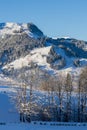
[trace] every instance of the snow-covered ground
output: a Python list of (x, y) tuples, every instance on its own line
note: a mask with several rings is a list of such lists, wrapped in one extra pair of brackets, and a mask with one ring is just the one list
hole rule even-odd
[[(0, 125), (0, 130), (44, 130), (42, 129), (49, 130), (74, 130), (86, 130), (87, 128), (87, 123), (86, 126), (81, 125), (83, 124), (76, 123), (76, 125), (73, 125), (73, 123), (68, 124), (64, 123), (63, 122), (61, 126), (60, 127), (59, 123), (55, 123), (49, 122), (51, 123), (45, 123), (47, 124), (37, 122), (36, 124), (32, 123), (30, 124), (26, 123), (24, 124), (19, 122), (19, 115), (16, 110), (15, 108), (15, 104), (10, 101), (12, 101), (10, 97), (11, 97), (15, 90), (13, 87), (9, 86), (10, 82), (11, 82), (9, 78), (4, 76), (5, 75), (0, 74), (0, 84), (5, 84), (2, 86), (0, 86), (0, 103), (1, 101), (0, 110), (0, 122), (3, 123), (3, 122), (6, 124)], [(73, 76), (79, 75), (81, 68), (75, 68), (75, 66), (73, 66), (73, 62), (74, 58), (71, 58), (71, 59), (66, 56), (64, 50), (60, 49), (57, 49), (56, 52), (60, 54), (64, 57), (65, 57), (67, 63), (65, 68), (61, 69), (60, 71), (54, 70), (49, 66), (51, 65), (47, 63), (46, 58), (48, 55), (48, 54), (50, 51), (51, 46), (50, 46), (42, 48), (36, 49), (30, 52), (30, 54), (22, 58), (18, 59), (11, 63), (3, 67), (3, 69), (8, 69), (10, 68), (19, 69), (25, 66), (28, 66), (32, 61), (36, 63), (37, 63), (38, 66), (41, 67), (46, 70), (49, 71), (56, 73), (61, 73), (63, 75), (67, 74), (68, 72), (72, 73)], [(81, 61), (82, 65), (87, 64), (87, 60), (85, 59), (81, 59)], [(7, 84), (7, 86), (4, 85)]]
[(49, 66), (51, 65), (47, 63), (46, 59), (48, 55), (48, 54), (50, 51), (51, 46), (47, 47), (45, 47), (37, 49), (32, 50), (29, 55), (26, 56), (22, 58), (18, 59), (3, 67), (3, 69), (14, 68), (15, 69), (19, 69), (25, 66), (28, 66), (32, 61), (38, 65), (38, 66), (50, 71), (54, 71), (53, 72), (55, 71)]
[[(1, 93), (0, 94), (0, 122), (6, 122), (4, 123), (15, 122), (19, 122), (19, 114), (18, 114), (16, 109), (15, 108), (14, 104), (10, 101), (10, 98), (7, 94), (6, 96), (6, 92), (5, 90), (3, 94), (3, 92)], [(1, 86), (0, 88), (1, 90)]]
[[(59, 70), (56, 70), (52, 68), (51, 67), (49, 63), (47, 63), (47, 57), (49, 54), (51, 48), (51, 44), (50, 46), (39, 48), (33, 50), (26, 56), (18, 59), (12, 62), (11, 63), (4, 66), (3, 69), (8, 69), (8, 70), (12, 68), (17, 69), (19, 69), (26, 66), (30, 66), (28, 65), (32, 62), (36, 63), (39, 67), (40, 68), (43, 70), (47, 71), (51, 74), (60, 74), (67, 75), (65, 74), (70, 73), (79, 74), (80, 73), (81, 67), (75, 67), (73, 63), (75, 59), (75, 57), (70, 58), (65, 54), (64, 50), (60, 48), (56, 48), (55, 51), (55, 52), (59, 54), (63, 57), (64, 57), (66, 61), (66, 65), (63, 69)], [(83, 66), (87, 65), (87, 59), (80, 59), (81, 65), (82, 66)], [(56, 64), (56, 63), (57, 62), (53, 63)]]
[(7, 65), (2, 68), (4, 69), (9, 67), (9, 66), (14, 68), (15, 69), (19, 69), (23, 67), (24, 66), (28, 66), (28, 64), (32, 61), (36, 63), (41, 66), (47, 66), (49, 70), (49, 65), (46, 60), (46, 58), (49, 52), (51, 47), (42, 47), (44, 48), (34, 49), (34, 50), (30, 52), (30, 54), (22, 58), (18, 59)]
[[(61, 122), (63, 123), (55, 122), (38, 122), (24, 123), (20, 123), (19, 118), (19, 113), (18, 115), (16, 108), (15, 110), (15, 105), (11, 98), (15, 91), (13, 90), (15, 90), (11, 85), (9, 86), (0, 86), (0, 105), (1, 103), (0, 108), (0, 130), (62, 130), (60, 129), (65, 130), (79, 130), (77, 129), (82, 130), (86, 130), (87, 128), (87, 124), (83, 123), (84, 124), (76, 123), (65, 123)], [(4, 81), (4, 79), (6, 83), (10, 81), (10, 79), (6, 77), (4, 77), (1, 73), (0, 79), (0, 83), (2, 80), (2, 84)]]
[(15, 91), (15, 89), (11, 86), (10, 81), (10, 79), (6, 77), (1, 74), (0, 77), (0, 122), (8, 123), (13, 122), (19, 122), (19, 115), (15, 107), (15, 105), (13, 101), (12, 100), (13, 95)]
[[(79, 125), (78, 123), (76, 126), (72, 126), (72, 123), (71, 126), (65, 125), (67, 126), (60, 126), (56, 125), (59, 123), (52, 123), (44, 125), (40, 124), (41, 123), (36, 124), (30, 123), (32, 124), (24, 124), (18, 123), (20, 124), (16, 123), (11, 124), (7, 123), (9, 124), (3, 125), (0, 126), (0, 130), (79, 130), (77, 129), (82, 130), (87, 130), (87, 126), (82, 126), (84, 125), (80, 126)], [(52, 125), (53, 124), (55, 125)]]
[(35, 35), (29, 31), (27, 24), (25, 23), (21, 24), (23, 23), (12, 23), (6, 22), (8, 23), (3, 23), (3, 25), (1, 25), (2, 27), (0, 30), (0, 35), (3, 39), (6, 33), (8, 36), (9, 34), (13, 35), (17, 34), (16, 33), (20, 35), (21, 34), (21, 30), (22, 28), (22, 32), (27, 34), (31, 37), (37, 38), (36, 37), (36, 35)]

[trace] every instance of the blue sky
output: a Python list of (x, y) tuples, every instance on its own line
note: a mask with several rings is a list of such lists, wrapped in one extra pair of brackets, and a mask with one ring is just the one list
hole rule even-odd
[(26, 22), (32, 22), (38, 26), (44, 33), (46, 35), (52, 37), (59, 37), (68, 36), (79, 39), (87, 40), (87, 0), (0, 0), (0, 22), (22, 22), (28, 23)]

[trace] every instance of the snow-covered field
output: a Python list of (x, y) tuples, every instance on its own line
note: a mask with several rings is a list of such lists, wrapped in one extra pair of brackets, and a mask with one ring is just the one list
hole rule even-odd
[[(87, 124), (83, 123), (84, 124), (76, 123), (65, 123), (61, 122), (63, 123), (55, 122), (38, 122), (24, 123), (20, 123), (19, 118), (19, 114), (18, 114), (16, 109), (15, 108), (15, 104), (12, 102), (11, 97), (12, 96), (14, 92), (14, 88), (13, 88), (10, 86), (0, 86), (0, 105), (1, 103), (0, 108), (0, 130), (62, 130), (60, 129), (65, 130), (86, 130), (87, 128)], [(4, 77), (5, 79), (7, 78), (5, 77)], [(1, 77), (0, 80), (2, 79)], [(7, 80), (8, 82), (8, 79)]]
[(13, 122), (19, 122), (19, 115), (15, 107), (14, 101), (13, 103), (11, 96), (12, 97), (14, 93), (14, 89), (10, 86), (0, 86), (0, 105), (1, 103), (0, 108), (0, 122), (8, 123)]
[(23, 124), (19, 123), (18, 125), (18, 123), (14, 124), (9, 124), (9, 123), (5, 125), (1, 125), (0, 128), (0, 130), (79, 130), (77, 129), (82, 130), (87, 130), (87, 126), (78, 126), (80, 125), (72, 126), (55, 126), (54, 124), (54, 126), (51, 124), (44, 125), (38, 124), (31, 124), (33, 123), (29, 124)]

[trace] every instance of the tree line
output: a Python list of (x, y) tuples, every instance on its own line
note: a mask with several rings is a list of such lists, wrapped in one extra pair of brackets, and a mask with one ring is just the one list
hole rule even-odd
[(22, 81), (20, 86), (16, 88), (16, 95), (15, 99), (16, 103), (16, 106), (20, 115), (20, 121), (23, 122), (29, 122), (33, 120), (49, 121), (68, 122), (87, 122), (87, 67), (82, 70), (78, 78), (78, 82), (77, 80), (78, 86), (77, 84), (76, 89), (73, 83), (72, 75), (68, 73), (67, 73), (66, 77), (61, 76), (63, 75), (57, 76), (51, 76), (47, 73), (44, 73), (43, 76), (40, 75), (37, 69), (38, 68), (32, 67), (30, 70), (30, 71), (29, 75), (26, 75), (26, 73), (21, 73), (21, 77), (20, 78)]

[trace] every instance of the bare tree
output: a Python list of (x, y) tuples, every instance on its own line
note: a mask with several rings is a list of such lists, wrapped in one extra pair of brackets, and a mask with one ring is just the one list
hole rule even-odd
[(73, 88), (72, 83), (72, 79), (70, 74), (67, 74), (67, 75), (65, 83), (65, 90), (66, 100), (66, 104), (65, 117), (65, 121), (67, 121), (67, 122), (71, 120), (71, 111), (72, 113), (71, 106), (72, 101), (71, 103), (71, 101), (72, 97), (71, 99), (72, 95)]
[(87, 121), (87, 67), (83, 69), (80, 75), (79, 79), (78, 92), (78, 121), (80, 122)]
[(35, 94), (32, 93), (34, 93), (34, 89), (36, 85), (36, 80), (37, 80), (35, 76), (36, 76), (36, 65), (32, 62), (31, 61), (30, 67), (27, 72), (26, 70), (25, 72), (25, 68), (22, 67), (21, 71), (20, 69), (21, 73), (17, 79), (20, 83), (22, 85), (18, 85), (20, 86), (16, 88), (17, 91), (16, 96), (16, 105), (20, 115), (20, 121), (24, 122), (28, 121), (29, 123), (32, 119), (31, 120), (32, 113), (33, 115), (36, 114), (35, 111), (37, 109), (36, 106), (37, 108), (37, 103), (35, 99)]
[(63, 120), (63, 116), (64, 106), (63, 107), (64, 103), (63, 105), (64, 93), (64, 89), (65, 79), (60, 75), (56, 77), (55, 76), (54, 87), (55, 91), (56, 103), (56, 120), (61, 122)]

